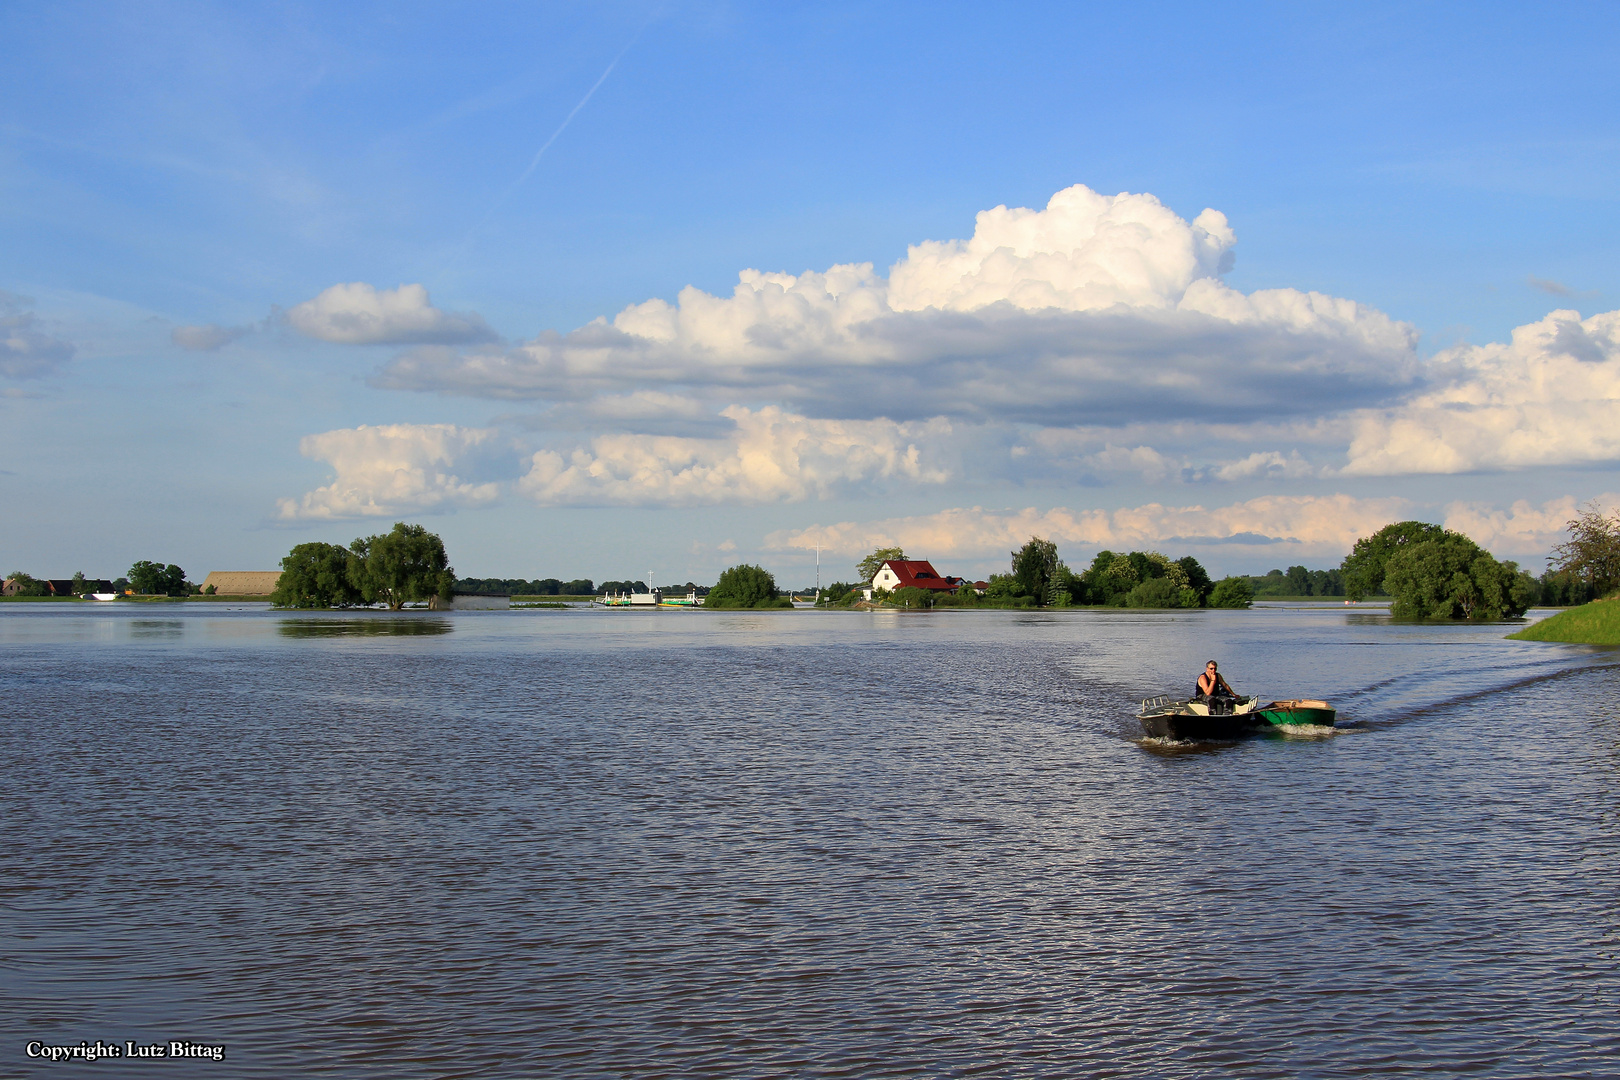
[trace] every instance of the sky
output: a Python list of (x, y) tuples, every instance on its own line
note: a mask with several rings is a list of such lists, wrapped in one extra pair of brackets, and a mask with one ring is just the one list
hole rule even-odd
[(0, 569), (115, 577), (141, 558), (207, 571), (275, 568), (294, 543), (349, 541), (412, 520), (440, 534), (462, 575), (712, 582), (725, 566), (757, 562), (794, 587), (848, 578), (863, 553), (891, 543), (951, 574), (988, 576), (1033, 534), (1082, 567), (1102, 548), (1196, 555), (1215, 575), (1337, 565), (1357, 537), (1409, 517), (1444, 524), (1538, 573), (1579, 506), (1620, 506), (1620, 22), (1610, 5), (816, 4), (0, 3)]

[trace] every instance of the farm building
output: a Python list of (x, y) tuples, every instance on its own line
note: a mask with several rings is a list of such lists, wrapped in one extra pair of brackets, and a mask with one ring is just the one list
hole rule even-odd
[(279, 571), (211, 571), (200, 586), (205, 593), (212, 584), (216, 594), (239, 596), (269, 596), (274, 590), (281, 575)]

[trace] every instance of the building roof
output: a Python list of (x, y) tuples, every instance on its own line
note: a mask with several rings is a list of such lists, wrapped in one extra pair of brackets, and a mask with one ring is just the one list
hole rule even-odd
[(274, 591), (281, 574), (279, 571), (211, 571), (199, 587), (206, 590), (209, 585), (215, 586), (216, 594), (233, 595), (258, 595), (267, 596)]
[(937, 590), (954, 590), (961, 584), (961, 580), (939, 575), (927, 560), (887, 560), (883, 565), (889, 568), (899, 580), (897, 588), (913, 587)]

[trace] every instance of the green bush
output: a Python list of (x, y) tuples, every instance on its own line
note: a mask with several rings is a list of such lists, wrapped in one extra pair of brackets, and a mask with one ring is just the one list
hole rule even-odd
[(704, 599), (704, 606), (711, 608), (791, 608), (791, 600), (779, 595), (774, 576), (761, 567), (749, 564), (743, 564), (726, 569), (721, 575), (717, 583)]
[(1249, 577), (1227, 576), (1215, 584), (1209, 600), (1209, 607), (1237, 609), (1252, 607), (1254, 590)]
[(906, 586), (894, 591), (887, 602), (899, 607), (925, 609), (933, 607), (936, 599), (933, 591), (913, 586)]
[(1184, 591), (1192, 593), (1193, 606), (1196, 606), (1196, 594), (1167, 577), (1157, 577), (1143, 581), (1134, 587), (1126, 596), (1126, 606), (1137, 608), (1175, 608), (1183, 606), (1182, 595)]

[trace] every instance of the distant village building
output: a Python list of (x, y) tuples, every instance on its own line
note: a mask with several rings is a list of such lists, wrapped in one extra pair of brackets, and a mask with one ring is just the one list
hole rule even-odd
[[(46, 595), (61, 597), (68, 597), (91, 593), (110, 593), (114, 590), (111, 582), (101, 579), (84, 579), (76, 591), (73, 579), (45, 579), (39, 583), (46, 585)], [(18, 579), (6, 579), (0, 586), (0, 595), (17, 596), (26, 585)]]
[(281, 575), (279, 571), (211, 571), (200, 585), (201, 590), (206, 593), (212, 584), (215, 594), (234, 596), (269, 596), (275, 589)]
[(900, 588), (913, 587), (946, 592), (954, 591), (964, 585), (964, 578), (941, 576), (927, 560), (887, 560), (880, 566), (871, 583), (864, 591), (864, 598), (870, 602), (876, 590), (884, 590), (892, 593)]

